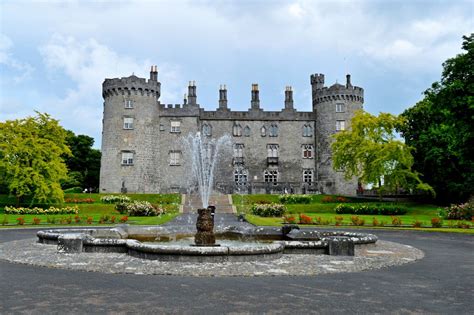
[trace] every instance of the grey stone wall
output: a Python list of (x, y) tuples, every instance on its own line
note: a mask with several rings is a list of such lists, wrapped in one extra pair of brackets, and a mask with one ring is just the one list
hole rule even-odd
[[(336, 120), (346, 120), (346, 129), (355, 110), (362, 108), (363, 98), (363, 89), (350, 85), (350, 77), (346, 86), (338, 85), (324, 88), (324, 75), (311, 75), (311, 83), (313, 87), (313, 112), (299, 112), (290, 106), (278, 112), (266, 112), (259, 108), (255, 108), (248, 111), (232, 111), (223, 106), (215, 111), (206, 111), (193, 101), (189, 104), (165, 105), (158, 101), (160, 94), (160, 83), (153, 79), (152, 73), (150, 81), (133, 76), (120, 79), (107, 79), (103, 85), (104, 109), (100, 192), (118, 192), (122, 191), (151, 193), (166, 192), (186, 192), (192, 181), (191, 161), (187, 145), (182, 141), (183, 137), (201, 130), (204, 123), (212, 127), (212, 137), (217, 138), (226, 134), (231, 136), (232, 144), (243, 144), (243, 158), (236, 164), (233, 155), (232, 145), (223, 151), (221, 161), (216, 170), (216, 188), (223, 190), (235, 189), (233, 172), (236, 167), (248, 170), (248, 180), (253, 188), (244, 187), (243, 193), (260, 193), (290, 190), (297, 193), (315, 191), (337, 194), (354, 195), (357, 187), (357, 180), (345, 181), (341, 173), (332, 170), (330, 145), (332, 136), (336, 131)], [(279, 146), (278, 162), (269, 164), (267, 158), (267, 147), (271, 143)], [(264, 183), (264, 173), (265, 169), (278, 170), (278, 184)], [(121, 151), (130, 151), (134, 153), (134, 164), (129, 166), (121, 163)], [(307, 185), (303, 183), (303, 169), (314, 169), (313, 184)], [(303, 144), (314, 144), (313, 158), (303, 158)], [(134, 117), (134, 130), (123, 130), (123, 117)], [(180, 165), (170, 165), (170, 152), (181, 152)], [(303, 127), (306, 123), (313, 127), (313, 136), (303, 137)], [(180, 133), (171, 132), (171, 121), (180, 121)], [(242, 136), (232, 136), (234, 123), (242, 127)], [(269, 131), (270, 124), (278, 125), (278, 136), (271, 137)], [(336, 114), (336, 104), (345, 104), (344, 112)], [(133, 100), (133, 109), (124, 108), (126, 100)], [(262, 125), (268, 129), (265, 137), (261, 135)], [(250, 136), (245, 136), (244, 127), (250, 127)], [(285, 103), (282, 99), (282, 108), (290, 102), (287, 93)]]

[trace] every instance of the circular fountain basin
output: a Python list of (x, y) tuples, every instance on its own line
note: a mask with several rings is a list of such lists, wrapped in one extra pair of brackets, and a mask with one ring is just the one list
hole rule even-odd
[(86, 252), (106, 252), (126, 253), (131, 256), (147, 259), (162, 261), (200, 262), (226, 262), (263, 261), (277, 259), (284, 254), (312, 254), (323, 255), (331, 254), (330, 247), (339, 242), (349, 242), (357, 249), (375, 244), (377, 237), (371, 234), (347, 232), (321, 232), (315, 229), (292, 230), (288, 233), (283, 233), (281, 228), (270, 227), (266, 228), (240, 229), (236, 227), (227, 227), (216, 231), (217, 242), (221, 246), (193, 246), (192, 235), (160, 227), (142, 227), (123, 225), (114, 228), (96, 229), (68, 229), (46, 230), (37, 233), (39, 243), (50, 244), (58, 244), (58, 248), (65, 248), (61, 242), (70, 241), (75, 244), (80, 243), (79, 251)]

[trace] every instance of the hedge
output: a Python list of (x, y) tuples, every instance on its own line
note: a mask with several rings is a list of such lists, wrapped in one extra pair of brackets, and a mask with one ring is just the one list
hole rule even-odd
[(394, 204), (359, 204), (355, 205), (347, 204), (337, 204), (334, 211), (338, 214), (346, 214), (369, 215), (403, 215), (407, 213), (407, 209), (406, 207)]

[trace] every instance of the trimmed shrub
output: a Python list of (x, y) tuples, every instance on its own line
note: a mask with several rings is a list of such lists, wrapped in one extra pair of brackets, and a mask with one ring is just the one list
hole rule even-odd
[(100, 201), (103, 203), (118, 203), (131, 202), (131, 200), (128, 196), (122, 195), (107, 195), (102, 197), (101, 196)]
[(119, 220), (120, 223), (124, 223), (128, 221), (128, 216), (122, 216)]
[(270, 204), (256, 204), (252, 205), (251, 210), (250, 208), (252, 214), (259, 216), (266, 217), (280, 217), (284, 215), (286, 211), (286, 207), (282, 204), (277, 204), (274, 203)]
[(302, 224), (312, 224), (313, 222), (312, 218), (304, 214), (300, 214), (299, 217), (299, 223)]
[(8, 214), (21, 214), (19, 215), (28, 214), (42, 215), (57, 214), (78, 214), (79, 210), (77, 206), (67, 207), (62, 208), (50, 207), (49, 209), (45, 209), (36, 207), (32, 208), (28, 208), (20, 207), (18, 208), (6, 206), (5, 209), (5, 213)]
[(289, 194), (279, 195), (279, 201), (284, 204), (308, 204), (311, 202), (312, 198), (310, 195), (305, 195)]
[(335, 216), (335, 224), (336, 226), (340, 226), (342, 223), (344, 218), (341, 216)]
[(295, 216), (289, 215), (284, 215), (283, 218), (283, 222), (287, 224), (294, 224), (296, 223), (296, 219)]
[(350, 204), (338, 204), (334, 209), (337, 214), (346, 214), (369, 215), (403, 215), (407, 213), (406, 207), (398, 205), (392, 204), (358, 204), (354, 205)]
[(470, 203), (463, 203), (465, 204), (461, 204), (457, 205), (453, 204), (450, 206), (439, 210), (439, 214), (442, 218), (450, 220), (471, 220), (474, 216), (474, 204)]
[(115, 209), (122, 214), (126, 214), (129, 216), (155, 216), (163, 214), (164, 210), (158, 207), (153, 206), (150, 202), (146, 201), (134, 201), (130, 202), (123, 202), (116, 204)]
[(70, 188), (66, 189), (65, 188), (64, 193), (82, 193), (83, 191), (84, 190), (80, 187), (72, 187)]
[(392, 217), (392, 225), (397, 226), (403, 225), (402, 224), (402, 220), (400, 218), (396, 217)]
[(91, 198), (66, 198), (65, 201), (65, 203), (94, 203), (94, 200)]
[(360, 218), (359, 216), (351, 216), (351, 221), (353, 225), (358, 226), (363, 226), (365, 224), (365, 220)]
[(418, 220), (417, 220), (413, 222), (413, 227), (416, 228), (421, 228), (422, 224), (422, 222)]
[(439, 218), (432, 218), (431, 220), (431, 224), (433, 228), (441, 228), (442, 226), (442, 220)]

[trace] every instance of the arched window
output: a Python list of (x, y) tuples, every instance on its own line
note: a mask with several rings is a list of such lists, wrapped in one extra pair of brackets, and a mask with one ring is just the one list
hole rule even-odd
[(264, 180), (265, 182), (269, 182), (276, 183), (278, 179), (278, 170), (265, 170), (264, 173)]
[(243, 132), (245, 137), (249, 137), (250, 136), (251, 130), (249, 126), (248, 125), (245, 127)]
[(314, 171), (311, 169), (304, 169), (303, 172), (303, 182), (306, 183), (312, 183), (313, 181), (313, 175)]
[(204, 124), (202, 127), (202, 134), (206, 136), (211, 136), (212, 134), (212, 126), (208, 124)]
[(261, 130), (261, 136), (264, 137), (266, 136), (267, 130), (265, 126), (262, 126), (260, 132)]
[(303, 136), (306, 137), (312, 137), (313, 135), (313, 129), (311, 125), (309, 124), (305, 124), (303, 127)]
[(239, 168), (234, 170), (234, 180), (235, 184), (239, 186), (243, 186), (247, 184), (248, 178), (248, 171), (245, 169)]
[(272, 137), (277, 137), (278, 135), (278, 125), (274, 123), (273, 122), (270, 126), (269, 131), (269, 136)]
[(233, 127), (233, 136), (235, 136), (240, 137), (242, 134), (242, 128), (240, 124), (234, 124)]

